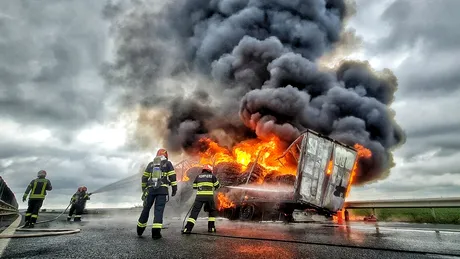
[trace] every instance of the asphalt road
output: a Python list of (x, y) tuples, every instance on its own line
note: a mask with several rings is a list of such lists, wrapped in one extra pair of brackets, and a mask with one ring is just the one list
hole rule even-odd
[[(124, 210), (104, 214), (84, 215), (83, 222), (65, 222), (65, 215), (58, 221), (36, 226), (42, 228), (80, 228), (81, 232), (77, 234), (49, 237), (11, 239), (1, 258), (168, 258), (325, 258), (449, 258), (460, 257), (460, 228), (456, 226), (441, 226), (402, 224), (380, 224), (378, 229), (372, 224), (356, 223), (345, 226), (317, 223), (296, 223), (292, 224), (274, 223), (237, 222), (219, 218), (217, 224), (218, 234), (208, 234), (206, 219), (199, 219), (193, 235), (185, 236), (180, 234), (182, 219), (171, 217), (165, 218), (165, 228), (162, 232), (163, 239), (152, 241), (150, 229), (147, 229), (142, 238), (137, 237), (135, 228), (139, 211)], [(40, 220), (57, 216), (50, 214), (42, 214)], [(433, 231), (440, 228), (444, 230), (438, 232)]]

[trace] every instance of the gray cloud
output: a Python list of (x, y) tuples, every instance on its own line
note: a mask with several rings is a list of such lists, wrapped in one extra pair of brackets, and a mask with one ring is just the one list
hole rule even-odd
[(394, 51), (400, 48), (410, 48), (421, 41), (425, 46), (425, 50), (430, 51), (446, 51), (457, 50), (460, 42), (460, 32), (458, 29), (460, 25), (460, 21), (457, 11), (460, 7), (460, 2), (455, 0), (430, 1), (397, 0), (386, 9), (381, 18), (385, 22), (391, 26), (390, 34), (378, 43), (378, 50), (383, 52), (386, 51)]
[[(36, 177), (37, 170), (46, 169), (55, 188), (49, 198), (50, 203), (65, 203), (79, 185), (86, 185), (93, 190), (132, 173), (129, 167), (136, 159), (122, 150), (107, 151), (93, 145), (82, 144), (75, 138), (79, 131), (96, 123), (103, 123), (109, 114), (108, 106), (112, 92), (107, 92), (99, 75), (100, 66), (107, 57), (108, 49), (108, 24), (101, 15), (104, 5), (104, 1), (88, 1), (66, 2), (53, 0), (44, 2), (24, 1), (6, 1), (0, 0), (0, 129), (0, 172), (20, 199), (29, 181)], [(36, 129), (48, 129), (51, 133), (51, 137), (45, 141), (36, 138), (30, 138), (26, 135)], [(16, 132), (6, 132), (2, 126), (8, 127), (9, 120), (19, 125)]]
[[(428, 197), (451, 196), (460, 195), (460, 170), (457, 162), (460, 157), (460, 115), (457, 111), (460, 107), (460, 81), (456, 57), (460, 51), (460, 37), (458, 29), (460, 21), (456, 11), (460, 6), (460, 1), (421, 1), (397, 0), (390, 4), (376, 3), (372, 1), (358, 0), (357, 15), (352, 22), (358, 32), (366, 32), (373, 37), (364, 37), (364, 53), (389, 62), (383, 66), (397, 64), (391, 68), (398, 78), (399, 88), (396, 94), (397, 102), (393, 107), (396, 111), (396, 118), (407, 133), (407, 143), (396, 151), (397, 165), (390, 177), (384, 181), (361, 188), (356, 188), (354, 198), (360, 198), (368, 196), (389, 195), (393, 197), (412, 197), (417, 196)], [(401, 63), (391, 63), (399, 59)], [(364, 4), (368, 11), (364, 11)]]
[[(372, 17), (375, 13), (361, 14), (360, 21), (373, 19), (373, 29), (378, 28), (380, 37), (367, 42), (366, 52), (370, 55), (384, 56), (389, 55), (408, 55), (395, 72), (401, 85), (398, 96), (411, 97), (417, 98), (421, 96), (438, 96), (452, 93), (460, 87), (460, 81), (456, 60), (451, 57), (459, 55), (460, 35), (459, 29), (460, 23), (456, 10), (460, 9), (460, 2), (455, 0), (437, 1), (424, 1), (396, 0), (385, 9), (378, 12), (381, 16), (377, 19)], [(363, 13), (364, 8), (363, 4), (369, 5), (369, 2), (358, 0), (359, 10)], [(366, 28), (365, 24), (358, 25), (357, 20), (355, 25)], [(371, 11), (376, 9), (368, 6)], [(375, 24), (376, 19), (379, 23)]]
[(47, 1), (46, 3), (25, 1), (2, 1), (1, 5), (0, 26), (0, 34), (2, 38), (0, 45), (0, 116), (22, 121), (32, 125), (42, 125), (69, 139), (72, 132), (90, 122), (104, 117), (105, 92), (102, 81), (98, 75), (98, 69), (106, 54), (107, 36), (108, 25), (104, 23), (100, 13), (103, 3), (91, 1), (81, 1), (70, 3), (59, 1)]

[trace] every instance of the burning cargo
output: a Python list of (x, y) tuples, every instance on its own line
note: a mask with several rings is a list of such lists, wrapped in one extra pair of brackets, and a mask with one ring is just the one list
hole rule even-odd
[[(275, 213), (279, 212), (289, 218), (295, 210), (313, 209), (318, 213), (328, 216), (334, 215), (342, 208), (355, 174), (358, 158), (371, 156), (370, 151), (359, 145), (349, 146), (310, 130), (308, 130), (302, 134), (287, 148), (282, 146), (282, 142), (278, 141), (274, 137), (268, 140), (251, 143), (240, 143), (230, 151), (210, 142), (206, 151), (201, 153), (200, 164), (209, 163), (214, 164), (216, 175), (223, 186), (216, 197), (216, 201), (221, 215), (232, 219), (237, 218), (245, 220), (251, 220), (268, 211)], [(193, 179), (200, 171), (198, 166), (189, 169), (183, 178)]]

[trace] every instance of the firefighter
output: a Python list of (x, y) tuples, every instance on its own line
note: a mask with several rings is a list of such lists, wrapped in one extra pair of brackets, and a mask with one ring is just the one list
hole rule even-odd
[(209, 212), (208, 223), (208, 232), (212, 233), (216, 233), (215, 220), (216, 214), (217, 214), (214, 197), (214, 191), (220, 187), (220, 184), (218, 180), (214, 174), (213, 176), (213, 168), (209, 165), (205, 165), (202, 170), (202, 173), (197, 176), (193, 184), (193, 189), (197, 189), (197, 193), (191, 212), (186, 225), (182, 233), (185, 234), (190, 234), (196, 222), (198, 215), (201, 209), (204, 204), (205, 210)]
[(23, 201), (24, 203), (29, 195), (28, 206), (25, 216), (25, 227), (33, 228), (37, 220), (39, 211), (42, 205), (48, 190), (49, 192), (53, 189), (50, 180), (46, 179), (47, 174), (45, 170), (40, 170), (37, 174), (37, 178), (31, 181), (27, 187), (23, 196)]
[(142, 196), (143, 204), (143, 209), (138, 220), (137, 231), (138, 236), (141, 236), (146, 228), (150, 210), (154, 203), (154, 216), (152, 230), (152, 238), (157, 239), (161, 238), (161, 232), (163, 220), (163, 215), (166, 203), (167, 202), (169, 193), (168, 186), (172, 186), (172, 196), (176, 196), (177, 188), (176, 174), (172, 164), (168, 159), (168, 152), (164, 149), (159, 149), (153, 161), (148, 164), (141, 179), (141, 185), (143, 192)]
[(83, 211), (86, 205), (86, 201), (89, 200), (92, 193), (87, 193), (87, 187), (83, 186), (77, 189), (77, 191), (72, 197), (70, 201), (71, 205), (67, 219), (67, 221), (70, 221), (74, 212), (76, 214), (74, 218), (74, 221), (81, 221), (81, 217), (83, 213)]

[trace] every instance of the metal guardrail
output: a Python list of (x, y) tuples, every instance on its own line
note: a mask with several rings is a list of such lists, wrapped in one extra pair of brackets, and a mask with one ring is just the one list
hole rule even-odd
[(0, 203), (0, 208), (4, 206), (17, 209), (18, 208), (18, 204), (17, 202), (14, 194), (2, 177), (0, 175), (0, 201), (2, 201), (1, 205)]
[(446, 198), (438, 198), (416, 199), (404, 199), (382, 200), (356, 201), (349, 201), (345, 202), (344, 208), (349, 209), (364, 209), (387, 208), (460, 208), (460, 197), (450, 197)]
[(0, 230), (8, 226), (19, 216), (18, 205), (14, 194), (3, 179), (4, 178), (0, 177)]

